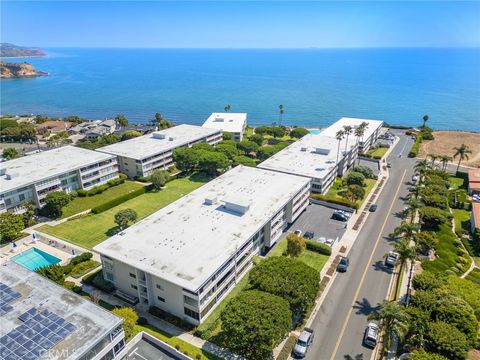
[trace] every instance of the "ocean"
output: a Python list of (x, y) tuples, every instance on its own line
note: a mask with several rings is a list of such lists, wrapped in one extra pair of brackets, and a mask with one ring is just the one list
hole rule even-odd
[(428, 124), (435, 129), (454, 129), (480, 131), (480, 48), (418, 49), (305, 49), (301, 50), (167, 49), (111, 49), (47, 48), (48, 58), (6, 59), (11, 62), (26, 61), (32, 63), (38, 71), (50, 72), (50, 76), (27, 79), (10, 79), (1, 81), (1, 114), (41, 114), (53, 116), (77, 115), (92, 119), (101, 119), (123, 113), (131, 122), (140, 123), (150, 120), (156, 112), (177, 123), (201, 124), (211, 113), (223, 111), (225, 104), (231, 104), (231, 112), (247, 112), (250, 125), (268, 125), (279, 121), (279, 104), (284, 105), (285, 111), (281, 125), (296, 125), (310, 127), (324, 127), (343, 116), (385, 120), (391, 124), (415, 126), (421, 124), (422, 115), (428, 114), (430, 118)]

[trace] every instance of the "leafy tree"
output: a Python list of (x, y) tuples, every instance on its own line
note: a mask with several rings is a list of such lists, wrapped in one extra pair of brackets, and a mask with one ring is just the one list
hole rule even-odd
[(134, 138), (144, 135), (140, 132), (135, 130), (128, 130), (123, 133), (121, 137), (121, 141), (123, 141)]
[(348, 198), (354, 202), (355, 202), (362, 199), (365, 195), (365, 190), (362, 186), (354, 184), (353, 185), (349, 185), (346, 192), (347, 194), (347, 198)]
[(201, 143), (197, 143), (193, 144), (191, 148), (197, 150), (214, 151), (214, 148), (210, 144), (203, 142), (199, 142)]
[(443, 287), (447, 282), (446, 277), (441, 275), (425, 271), (420, 274), (415, 275), (412, 280), (412, 285), (415, 290), (428, 290), (426, 291), (437, 289)]
[(157, 190), (161, 189), (170, 179), (170, 174), (168, 171), (164, 170), (156, 170), (149, 176), (149, 180), (152, 184)]
[(369, 320), (379, 320), (385, 332), (385, 347), (389, 350), (393, 340), (396, 336), (401, 340), (407, 332), (408, 327), (407, 325), (408, 317), (404, 310), (397, 302), (393, 301), (385, 301), (378, 307), (380, 308), (368, 316)]
[(297, 257), (305, 250), (306, 246), (305, 239), (302, 237), (298, 236), (295, 234), (288, 234), (287, 237), (287, 254), (292, 257)]
[(262, 146), (264, 141), (264, 137), (260, 134), (253, 134), (247, 139), (249, 140), (256, 143), (258, 146)]
[(472, 152), (469, 147), (468, 145), (463, 144), (462, 143), (460, 147), (454, 147), (455, 152), (453, 156), (453, 158), (457, 158), (458, 155), (459, 159), (457, 167), (456, 172), (458, 172), (460, 165), (463, 160), (468, 160), (469, 158), (469, 154), (472, 154)]
[(242, 153), (247, 155), (251, 153), (256, 151), (258, 148), (258, 144), (252, 141), (247, 140), (243, 140), (237, 144), (237, 149)]
[(63, 118), (63, 121), (69, 122), (74, 124), (77, 125), (81, 123), (86, 121), (86, 120), (78, 116), (74, 115), (70, 116), (68, 116)]
[(124, 127), (128, 125), (128, 119), (122, 114), (120, 114), (115, 117), (115, 121), (122, 127)]
[(236, 146), (235, 145), (225, 144), (218, 144), (215, 148), (215, 150), (227, 156), (227, 158), (231, 160), (238, 155), (238, 151)]
[(442, 321), (438, 321), (430, 323), (426, 337), (426, 350), (442, 355), (451, 360), (464, 360), (466, 357), (468, 346), (465, 335), (455, 327)]
[(440, 194), (433, 194), (431, 195), (426, 195), (422, 196), (422, 199), (426, 206), (429, 206), (442, 209), (447, 209), (448, 205), (448, 201), (446, 197), (444, 195)]
[(347, 185), (355, 185), (364, 186), (365, 178), (365, 176), (361, 173), (354, 171), (350, 171), (345, 180)]
[(5, 148), (2, 153), (3, 158), (7, 160), (11, 160), (17, 158), (21, 156), (19, 152), (14, 148)]
[(256, 153), (258, 159), (262, 160), (266, 160), (268, 158), (272, 156), (279, 151), (276, 147), (272, 146), (262, 146), (260, 147), (259, 147)]
[(424, 115), (422, 118), (423, 122), (423, 128), (426, 128), (426, 122), (429, 120), (429, 116), (428, 115)]
[(430, 322), (430, 318), (428, 314), (423, 311), (419, 308), (411, 306), (404, 309), (404, 311), (408, 318), (407, 322), (408, 324), (408, 332), (405, 338), (406, 343), (405, 348), (409, 346), (418, 347), (424, 347), (425, 343), (425, 336), (428, 330), (428, 326)]
[(433, 353), (428, 353), (424, 351), (426, 350), (420, 349), (416, 350), (414, 350), (412, 354), (409, 358), (409, 360), (448, 360), (447, 358), (441, 355)]
[(293, 129), (290, 132), (290, 136), (297, 139), (301, 138), (306, 135), (310, 133), (309, 132), (307, 129), (298, 127)]
[(266, 126), (260, 126), (255, 128), (255, 134), (263, 135), (267, 135), (271, 133), (271, 128)]
[(173, 151), (173, 159), (177, 168), (182, 171), (189, 172), (193, 171), (198, 165), (200, 157), (198, 153), (195, 149), (189, 148), (178, 148)]
[(426, 160), (417, 161), (414, 167), (415, 171), (421, 175), (423, 176), (425, 173), (431, 169), (431, 164), (425, 159)]
[(270, 131), (272, 136), (275, 138), (280, 138), (284, 136), (285, 136), (286, 132), (284, 128), (280, 127), (272, 127)]
[(287, 301), (277, 296), (260, 291), (254, 290), (250, 290), (242, 292), (228, 303), (221, 314), (222, 327), (225, 340), (227, 347), (233, 351), (251, 360), (262, 360), (270, 358), (272, 353), (272, 349), (277, 346), (291, 329), (292, 321), (292, 315)]
[(50, 265), (42, 267), (36, 270), (37, 273), (53, 281), (58, 284), (63, 285), (63, 284), (65, 280), (65, 276), (63, 267), (57, 264), (52, 264), (54, 265)]
[(434, 228), (441, 224), (448, 223), (451, 219), (451, 215), (446, 213), (445, 211), (434, 207), (427, 206), (420, 209), (419, 214), (421, 220), (426, 226), (430, 228)]
[(222, 135), (223, 140), (233, 140), (233, 134), (230, 132), (223, 132), (223, 137)]
[(131, 338), (134, 334), (134, 328), (137, 323), (138, 319), (138, 315), (133, 308), (128, 307), (124, 307), (122, 308), (116, 308), (112, 310), (113, 313), (118, 316), (124, 319), (123, 324), (122, 324), (125, 334), (125, 336), (127, 340)]
[(233, 162), (234, 166), (241, 165), (252, 167), (256, 167), (256, 163), (255, 160), (249, 157), (241, 155), (237, 156), (236, 155), (233, 159)]
[(376, 177), (373, 171), (370, 167), (362, 165), (360, 165), (353, 168), (353, 171), (363, 174), (365, 178), (374, 179), (376, 179)]
[(453, 276), (449, 276), (447, 283), (447, 288), (449, 292), (456, 295), (464, 300), (472, 307), (476, 314), (478, 319), (480, 320), (480, 287), (471, 281), (466, 279)]
[(129, 224), (135, 222), (138, 216), (136, 211), (132, 209), (129, 208), (118, 211), (115, 215), (114, 218), (115, 218), (115, 222), (119, 227), (121, 229), (127, 228)]
[(285, 257), (271, 257), (263, 261), (251, 270), (249, 277), (251, 287), (261, 291), (265, 291), (283, 298), (289, 302), (290, 308), (295, 315), (299, 316), (303, 316), (305, 312), (314, 302), (319, 288), (319, 283), (320, 277), (318, 272), (309, 266), (298, 260)]
[(23, 219), (24, 227), (26, 228), (30, 226), (34, 215), (36, 210), (36, 207), (33, 201), (27, 201), (22, 204), (23, 213), (21, 214)]
[(216, 176), (218, 171), (222, 172), (228, 169), (230, 162), (225, 154), (211, 151), (201, 151), (200, 154), (199, 165), (199, 169), (209, 175)]
[(17, 238), (21, 232), (25, 227), (22, 215), (16, 214), (9, 212), (0, 213), (0, 242), (6, 242), (11, 241)]
[(428, 232), (423, 231), (418, 233), (417, 233), (413, 236), (413, 240), (414, 240), (417, 247), (422, 254), (427, 254), (429, 250), (435, 249), (438, 243), (438, 241), (432, 234)]
[(56, 218), (62, 215), (62, 208), (66, 206), (71, 200), (69, 195), (63, 191), (57, 191), (48, 194), (45, 198), (45, 204), (41, 210), (44, 215), (52, 218)]

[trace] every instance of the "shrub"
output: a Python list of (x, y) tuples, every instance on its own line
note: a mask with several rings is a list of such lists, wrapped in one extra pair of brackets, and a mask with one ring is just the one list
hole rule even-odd
[(96, 186), (87, 191), (87, 195), (90, 196), (94, 196), (98, 194), (102, 193), (110, 187), (108, 184), (104, 184), (102, 185)]
[(363, 166), (357, 166), (353, 168), (353, 171), (356, 172), (363, 174), (365, 178), (374, 179), (376, 179), (377, 178), (373, 171), (370, 167), (361, 165)]
[(138, 215), (136, 211), (130, 208), (126, 208), (126, 209), (119, 210), (114, 216), (114, 220), (117, 225), (118, 225), (120, 229), (124, 229), (129, 226), (130, 223), (134, 223), (137, 219)]
[(42, 267), (36, 270), (37, 273), (53, 281), (58, 284), (63, 285), (63, 284), (65, 280), (65, 276), (64, 271), (62, 266), (55, 264), (51, 265), (50, 265)]
[(292, 323), (292, 315), (287, 301), (277, 296), (256, 290), (250, 290), (242, 292), (228, 303), (221, 314), (222, 327), (226, 345), (230, 349), (234, 352), (247, 358), (253, 360), (263, 360), (269, 358), (272, 353), (272, 349), (280, 343), (286, 334), (290, 331)]
[(77, 195), (80, 197), (85, 197), (89, 194), (88, 193), (86, 190), (82, 189), (77, 189), (79, 190), (75, 190), (77, 191)]
[(439, 224), (446, 223), (452, 219), (452, 215), (443, 210), (433, 207), (427, 206), (419, 209), (419, 215), (422, 222), (427, 226), (431, 228), (437, 227)]
[(148, 319), (144, 317), (139, 317), (137, 321), (137, 324), (143, 326), (148, 325)]
[(295, 259), (284, 257), (271, 257), (261, 262), (250, 271), (249, 278), (251, 288), (270, 293), (281, 297), (289, 302), (290, 308), (295, 315), (302, 316), (313, 303), (318, 292), (320, 277), (318, 272), (314, 269), (300, 261)]
[(321, 254), (325, 255), (330, 256), (332, 252), (332, 248), (325, 244), (324, 244), (311, 240), (307, 240), (305, 241), (307, 250), (309, 250)]
[(108, 293), (112, 293), (115, 289), (114, 285), (108, 281), (103, 278), (103, 274), (102, 269), (99, 270), (93, 273), (87, 275), (82, 278), (82, 282), (85, 284), (93, 286), (103, 291)]
[(149, 179), (153, 186), (155, 188), (158, 190), (162, 188), (169, 180), (170, 182), (170, 174), (168, 171), (164, 170), (155, 170), (149, 177)]
[(412, 354), (409, 358), (409, 360), (448, 360), (447, 358), (441, 355), (433, 353), (428, 353), (424, 351), (426, 350), (420, 349), (418, 350), (414, 350)]
[(354, 171), (350, 171), (345, 180), (346, 184), (349, 185), (355, 185), (364, 186), (365, 178), (365, 177), (362, 173)]
[(9, 212), (4, 212), (0, 214), (0, 243), (11, 241), (15, 240), (19, 235), (25, 227), (24, 220), (22, 215)]
[(41, 210), (42, 214), (48, 217), (56, 218), (62, 215), (62, 208), (66, 206), (70, 201), (70, 197), (66, 192), (62, 191), (56, 191), (48, 194), (45, 198), (45, 204)]
[(412, 146), (408, 155), (408, 157), (413, 158), (415, 158), (418, 154), (420, 148), (420, 144), (422, 141), (422, 135), (417, 133), (414, 144)]
[(252, 167), (255, 167), (256, 165), (256, 164), (255, 160), (249, 157), (241, 155), (237, 156), (236, 155), (233, 159), (234, 166), (241, 165)]
[(70, 281), (65, 281), (67, 282), (64, 282), (63, 286), (68, 289), (78, 294), (80, 294), (82, 292), (82, 288), (81, 286), (77, 286), (74, 282)]
[(451, 325), (441, 321), (437, 321), (429, 324), (426, 336), (426, 350), (434, 352), (453, 360), (464, 360), (466, 356), (468, 348), (466, 337), (458, 329)]
[(289, 135), (294, 138), (301, 138), (306, 135), (310, 133), (309, 132), (307, 129), (303, 128), (300, 128), (298, 127), (291, 130)]
[(153, 306), (149, 308), (149, 313), (157, 317), (173, 324), (178, 327), (187, 331), (191, 331), (194, 327), (193, 325), (161, 309), (154, 306)]
[(131, 192), (127, 194), (122, 195), (111, 200), (107, 202), (93, 208), (91, 210), (92, 213), (97, 214), (108, 210), (120, 204), (143, 194), (147, 192), (147, 187), (143, 187), (143, 188), (138, 189)]
[(100, 264), (97, 262), (93, 260), (87, 260), (89, 261), (82, 262), (74, 266), (71, 271), (70, 274), (73, 278), (78, 278), (82, 276), (86, 273), (99, 266)]
[(138, 319), (138, 314), (132, 308), (128, 307), (123, 307), (125, 308), (116, 308), (112, 310), (113, 313), (118, 316), (123, 318), (124, 319), (123, 323), (123, 327), (125, 334), (126, 339), (130, 339), (134, 334), (134, 328), (137, 323)]
[(358, 205), (347, 199), (338, 197), (331, 197), (327, 195), (317, 194), (310, 194), (310, 198), (322, 201), (324, 201), (340, 205), (346, 206), (351, 208), (358, 209)]
[(305, 240), (303, 237), (300, 237), (295, 234), (292, 233), (287, 235), (287, 254), (292, 257), (297, 257), (304, 251), (306, 247)]
[(92, 259), (93, 254), (89, 252), (85, 252), (80, 255), (74, 257), (70, 260), (69, 264), (71, 264), (74, 266), (82, 262), (88, 261), (88, 260)]

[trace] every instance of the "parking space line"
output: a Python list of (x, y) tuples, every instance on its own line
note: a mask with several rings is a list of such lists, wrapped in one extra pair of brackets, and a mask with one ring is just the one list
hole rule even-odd
[(364, 282), (367, 272), (370, 267), (376, 250), (381, 238), (382, 238), (384, 229), (388, 220), (394, 205), (397, 199), (405, 177), (407, 169), (405, 169), (395, 193), (393, 197), (388, 211), (377, 238), (376, 241), (364, 270), (358, 286), (357, 288), (345, 320), (343, 324), (332, 354), (330, 360), (334, 359), (339, 348), (352, 313), (354, 306)]

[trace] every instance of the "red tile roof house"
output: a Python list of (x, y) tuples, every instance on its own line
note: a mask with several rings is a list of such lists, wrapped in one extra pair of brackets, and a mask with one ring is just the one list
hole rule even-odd
[(470, 224), (471, 224), (471, 230), (472, 234), (474, 233), (476, 229), (480, 230), (480, 204), (479, 202), (476, 202), (472, 203), (472, 208)]
[(468, 187), (468, 191), (470, 195), (476, 194), (480, 194), (480, 168), (476, 168), (478, 169), (469, 169), (468, 172), (468, 182), (469, 180)]

